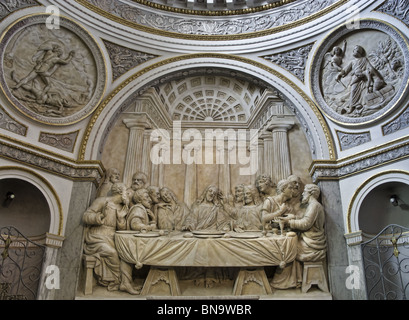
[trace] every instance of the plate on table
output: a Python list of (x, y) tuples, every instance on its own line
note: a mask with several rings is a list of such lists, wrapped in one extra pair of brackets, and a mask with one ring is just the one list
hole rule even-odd
[(193, 234), (194, 237), (199, 238), (207, 239), (212, 238), (219, 238), (223, 237), (224, 234)]
[(252, 239), (261, 237), (261, 234), (259, 233), (254, 233), (248, 232), (238, 233), (235, 232), (230, 234), (230, 236), (233, 238), (248, 239)]
[(120, 230), (116, 231), (116, 233), (123, 234), (135, 234), (140, 233), (140, 231), (130, 230)]
[(196, 230), (191, 232), (193, 233), (191, 234), (196, 235), (200, 235), (198, 236), (205, 235), (209, 235), (213, 236), (219, 235), (217, 236), (222, 236), (226, 233), (225, 232), (216, 230)]
[(147, 237), (145, 238), (158, 237), (162, 235), (158, 232), (148, 232), (144, 233), (140, 232), (142, 233), (134, 234), (134, 236), (139, 237)]

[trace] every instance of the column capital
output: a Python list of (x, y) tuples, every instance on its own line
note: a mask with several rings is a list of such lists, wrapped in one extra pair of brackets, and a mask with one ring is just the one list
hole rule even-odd
[(270, 131), (265, 131), (261, 132), (261, 133), (259, 137), (260, 140), (264, 141), (268, 140), (272, 140), (273, 139), (272, 135)]
[(284, 120), (282, 121), (272, 122), (268, 125), (267, 130), (273, 132), (279, 131), (283, 131), (287, 132), (289, 130), (294, 126), (295, 122), (292, 120)]
[(363, 241), (363, 235), (361, 230), (358, 231), (349, 233), (344, 235), (345, 238), (348, 246), (360, 245)]
[(123, 122), (126, 126), (127, 128), (132, 129), (130, 128), (146, 129), (150, 129), (153, 127), (152, 126), (146, 114), (139, 114), (141, 115), (136, 115), (130, 118), (127, 118), (123, 120)]

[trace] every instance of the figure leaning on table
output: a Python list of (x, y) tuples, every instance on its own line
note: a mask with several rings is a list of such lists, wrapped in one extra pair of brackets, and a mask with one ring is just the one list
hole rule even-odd
[(112, 196), (97, 198), (86, 211), (83, 216), (83, 221), (87, 226), (85, 234), (84, 254), (97, 258), (97, 262), (94, 270), (99, 284), (106, 287), (110, 291), (122, 290), (136, 295), (140, 292), (131, 285), (131, 277), (122, 268), (122, 263), (115, 246), (114, 237), (116, 230), (122, 230), (126, 229), (126, 217), (128, 210), (125, 186), (121, 183), (115, 183), (111, 188)]
[[(145, 232), (151, 231), (156, 229), (156, 221), (150, 209), (152, 204), (151, 198), (147, 189), (142, 188), (135, 191), (132, 201), (136, 204), (130, 208), (129, 213), (126, 220), (126, 230), (134, 230), (138, 231)], [(141, 290), (141, 287), (133, 288), (132, 281), (132, 270), (133, 266), (125, 261), (121, 260), (120, 265), (123, 276), (127, 281), (126, 285), (120, 284), (124, 287), (121, 289), (128, 292), (132, 294), (139, 294)]]
[(134, 230), (143, 232), (155, 230), (157, 228), (156, 223), (156, 218), (150, 209), (152, 205), (152, 200), (147, 189), (143, 188), (136, 190), (133, 196), (133, 202), (136, 204), (130, 208), (128, 217), (127, 218), (127, 230)]
[[(297, 217), (291, 216), (279, 218), (292, 229), (300, 232), (297, 250), (297, 255), (293, 265), (301, 268), (300, 262), (313, 262), (322, 261), (326, 256), (326, 240), (324, 224), (325, 226), (325, 215), (323, 207), (318, 201), (320, 190), (318, 186), (314, 184), (306, 184), (302, 196), (302, 204), (307, 206), (306, 207), (303, 217)], [(284, 275), (277, 275), (277, 279), (273, 279), (273, 284), (277, 288), (284, 289), (296, 286), (300, 286), (301, 281), (300, 270), (298, 269), (296, 274), (288, 274), (288, 277), (285, 279)]]

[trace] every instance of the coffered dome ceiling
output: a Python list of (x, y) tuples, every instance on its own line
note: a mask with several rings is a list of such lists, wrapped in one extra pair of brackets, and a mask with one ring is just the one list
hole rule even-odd
[(161, 86), (157, 87), (157, 92), (165, 107), (168, 110), (172, 120), (193, 121), (213, 121), (246, 122), (260, 97), (262, 89), (250, 82), (240, 79), (218, 76), (197, 76), (184, 79), (171, 81)]

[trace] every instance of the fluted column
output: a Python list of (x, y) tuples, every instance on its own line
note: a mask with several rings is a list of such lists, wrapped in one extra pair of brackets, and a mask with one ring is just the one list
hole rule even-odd
[(288, 130), (291, 129), (294, 124), (293, 122), (285, 122), (283, 123), (276, 123), (269, 126), (269, 131), (270, 129), (272, 133), (273, 143), (273, 164), (274, 162), (273, 171), (273, 181), (276, 183), (281, 180), (287, 178), (292, 173), (291, 167), (291, 163), (289, 147), (288, 138)]
[(250, 141), (249, 147), (250, 157), (250, 164), (251, 181), (255, 181), (257, 177), (257, 175), (261, 172), (260, 169), (260, 163), (259, 144), (259, 139), (255, 140), (257, 141)]
[(263, 139), (259, 138), (258, 141), (258, 170), (257, 175), (263, 174), (264, 172), (264, 143)]
[(230, 160), (234, 159), (232, 153), (236, 151), (236, 149), (230, 146), (226, 148), (223, 146), (217, 146), (217, 157), (219, 158), (218, 163), (218, 186), (219, 190), (223, 192), (224, 195), (227, 195), (231, 193), (231, 181), (230, 164)]
[(123, 176), (123, 181), (128, 187), (131, 183), (132, 176), (135, 172), (142, 171), (143, 160), (144, 142), (144, 133), (145, 129), (149, 127), (148, 122), (146, 115), (138, 115), (132, 118), (124, 119), (123, 121), (126, 126), (130, 131), (126, 155), (125, 166)]
[(184, 145), (183, 147), (188, 154), (191, 154), (192, 150), (194, 150), (196, 159), (195, 157), (192, 164), (185, 161), (185, 171), (184, 192), (184, 200), (185, 204), (189, 207), (195, 202), (198, 197), (197, 182), (197, 162), (198, 158), (201, 147), (199, 146)]
[(151, 146), (150, 137), (151, 131), (146, 129), (143, 135), (143, 145), (142, 158), (142, 162), (140, 170), (144, 173), (149, 177), (151, 172), (151, 166), (152, 162), (150, 156)]
[(270, 176), (273, 180), (274, 181), (275, 180), (273, 175), (274, 173), (273, 168), (275, 164), (274, 165), (273, 150), (273, 138), (271, 132), (265, 132), (260, 136), (263, 140), (264, 144), (263, 151), (264, 154), (263, 159), (264, 157), (263, 166), (263, 174), (266, 174)]

